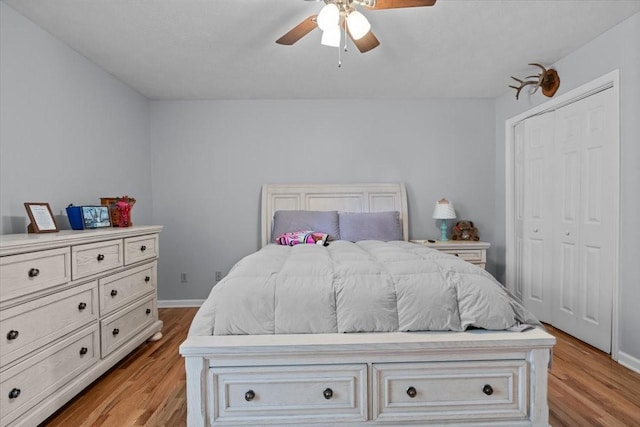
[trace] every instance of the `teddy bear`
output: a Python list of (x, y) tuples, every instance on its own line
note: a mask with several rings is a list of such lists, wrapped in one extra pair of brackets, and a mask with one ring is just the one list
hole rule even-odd
[(457, 240), (478, 241), (479, 239), (478, 231), (473, 222), (466, 220), (461, 221), (457, 222), (453, 229), (452, 240)]

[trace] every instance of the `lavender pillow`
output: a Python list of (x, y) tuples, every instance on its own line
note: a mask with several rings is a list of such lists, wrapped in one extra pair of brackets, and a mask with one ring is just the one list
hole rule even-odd
[(403, 240), (402, 225), (401, 227), (399, 212), (395, 211), (391, 212), (359, 213), (339, 213), (340, 239), (354, 242), (362, 240), (377, 240), (384, 241)]
[(330, 240), (338, 240), (340, 236), (337, 211), (317, 211), (281, 210), (275, 212), (271, 236), (271, 241), (275, 242), (276, 238), (288, 232), (294, 232), (302, 230), (311, 230), (328, 234)]

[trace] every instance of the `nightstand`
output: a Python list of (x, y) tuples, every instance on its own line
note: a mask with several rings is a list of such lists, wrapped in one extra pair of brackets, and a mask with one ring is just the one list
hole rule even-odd
[(426, 240), (410, 240), (411, 242), (421, 244), (434, 249), (457, 256), (468, 262), (476, 265), (484, 269), (486, 264), (486, 250), (490, 247), (490, 243), (475, 241), (465, 241), (455, 240), (430, 242)]

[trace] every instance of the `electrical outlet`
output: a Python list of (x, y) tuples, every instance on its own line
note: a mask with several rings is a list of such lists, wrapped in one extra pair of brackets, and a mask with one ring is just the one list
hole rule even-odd
[(180, 275), (180, 282), (183, 283), (187, 283), (188, 281), (187, 277), (187, 273), (186, 272), (182, 272)]
[(215, 273), (215, 278), (216, 282), (221, 281), (223, 277), (222, 272), (218, 271), (216, 272)]

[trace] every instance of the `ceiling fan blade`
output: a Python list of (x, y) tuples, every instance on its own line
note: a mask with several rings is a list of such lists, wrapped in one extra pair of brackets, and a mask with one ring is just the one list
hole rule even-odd
[(371, 30), (366, 35), (361, 38), (355, 41), (349, 32), (349, 35), (351, 39), (362, 54), (369, 51), (380, 45), (379, 41)]
[(304, 20), (299, 24), (292, 29), (277, 40), (276, 39), (276, 43), (284, 45), (292, 45), (317, 27), (317, 14), (309, 17)]
[(418, 7), (433, 6), (436, 2), (436, 0), (376, 0), (376, 3), (374, 7), (367, 7), (367, 9), (375, 10), (382, 9), (401, 8)]

